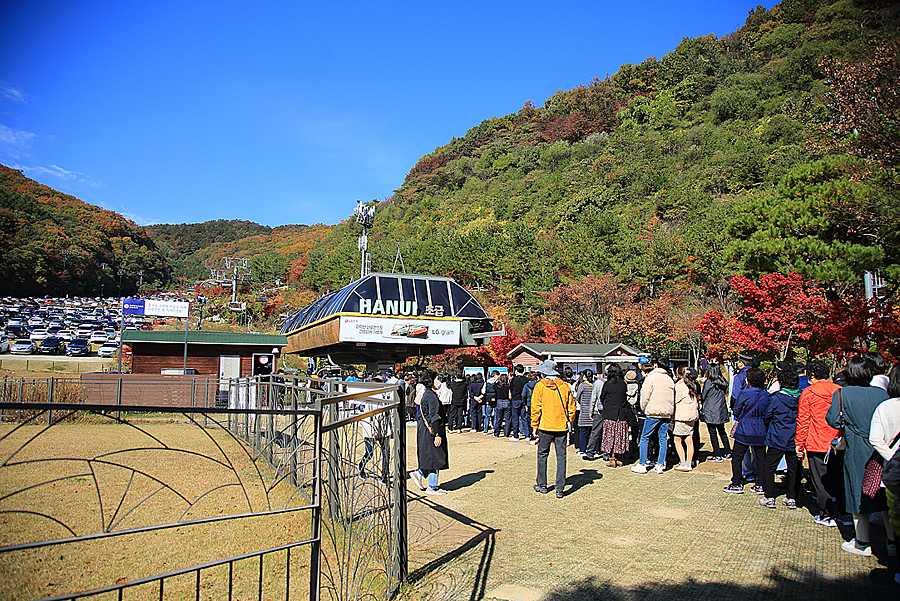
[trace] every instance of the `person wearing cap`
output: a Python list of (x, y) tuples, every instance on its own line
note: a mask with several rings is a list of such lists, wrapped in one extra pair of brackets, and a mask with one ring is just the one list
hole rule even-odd
[(569, 426), (575, 415), (575, 404), (570, 387), (560, 378), (556, 366), (556, 362), (548, 359), (534, 369), (543, 377), (537, 382), (531, 397), (531, 425), (534, 436), (538, 439), (537, 452), (537, 475), (534, 490), (539, 493), (549, 492), (547, 485), (547, 465), (551, 443), (555, 448), (557, 462), (555, 484), (556, 498), (562, 498), (566, 479), (566, 451)]
[(649, 466), (648, 449), (651, 436), (657, 434), (659, 442), (659, 449), (657, 461), (654, 470), (658, 473), (663, 473), (665, 469), (667, 456), (667, 438), (669, 421), (674, 417), (675, 407), (675, 383), (668, 371), (669, 363), (669, 358), (664, 356), (658, 358), (654, 363), (655, 367), (646, 377), (641, 388), (641, 396), (640, 405), (646, 416), (640, 440), (640, 462), (631, 468), (634, 473), (647, 473)]
[(737, 401), (741, 393), (747, 387), (746, 377), (747, 371), (754, 366), (754, 357), (743, 351), (738, 357), (736, 363), (738, 371), (734, 376), (730, 396), (730, 408), (733, 412)]

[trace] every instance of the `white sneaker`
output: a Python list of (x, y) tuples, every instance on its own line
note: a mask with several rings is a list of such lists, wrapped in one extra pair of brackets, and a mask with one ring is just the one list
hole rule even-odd
[(510, 435), (509, 438), (510, 441), (516, 441), (519, 439), (516, 436)]
[(850, 541), (842, 542), (841, 548), (846, 551), (858, 555), (868, 557), (872, 556), (871, 548), (869, 545), (861, 546), (855, 538)]
[(673, 469), (676, 471), (680, 471), (685, 472), (692, 471), (692, 467), (690, 464), (684, 462), (682, 463), (678, 463), (680, 464)]
[(644, 464), (637, 463), (631, 467), (631, 471), (635, 473), (646, 474), (648, 471), (647, 466), (643, 465)]
[(423, 485), (422, 478), (417, 469), (414, 471), (410, 472), (410, 477), (421, 491), (425, 491), (427, 487)]
[(433, 488), (429, 487), (425, 489), (425, 494), (428, 495), (446, 495), (447, 491), (443, 489), (439, 488)]
[(531, 445), (537, 445), (538, 443), (538, 439), (532, 439), (530, 442)]
[(661, 474), (665, 472), (665, 467), (662, 465), (656, 464), (653, 469), (657, 474)]

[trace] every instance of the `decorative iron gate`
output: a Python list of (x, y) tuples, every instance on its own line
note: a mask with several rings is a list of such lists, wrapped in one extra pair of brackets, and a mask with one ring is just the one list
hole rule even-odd
[(222, 382), (206, 379), (120, 379), (110, 384), (116, 393), (97, 396), (76, 379), (53, 378), (44, 380), (5, 379), (0, 390), (0, 574), (0, 597), (8, 599), (182, 599), (386, 599), (407, 576), (405, 432), (400, 386), (355, 384), (349, 393), (334, 381), (298, 378), (288, 382), (249, 380)]

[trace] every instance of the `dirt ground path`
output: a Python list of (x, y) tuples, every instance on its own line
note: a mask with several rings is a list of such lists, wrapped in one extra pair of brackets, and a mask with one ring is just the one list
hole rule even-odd
[[(801, 495), (802, 508), (793, 511), (779, 506), (774, 510), (762, 508), (749, 488), (741, 495), (722, 493), (722, 487), (729, 482), (730, 463), (703, 463), (691, 473), (633, 474), (628, 467), (608, 468), (603, 461), (585, 461), (569, 446), (567, 458), (567, 484), (564, 498), (534, 493), (536, 446), (466, 431), (449, 437), (450, 469), (441, 473), (441, 486), (450, 492), (444, 496), (425, 496), (409, 481), (410, 579), (400, 598), (439, 600), (576, 601), (598, 599), (808, 599), (818, 601), (900, 599), (900, 587), (893, 582), (893, 572), (888, 566), (883, 527), (873, 526), (873, 558), (856, 557), (840, 550), (840, 542), (852, 537), (852, 529), (826, 528), (813, 523), (811, 497)], [(408, 427), (408, 467), (415, 467), (415, 426)], [(551, 450), (548, 482), (553, 482), (555, 459)], [(704, 433), (702, 458), (710, 446)]]

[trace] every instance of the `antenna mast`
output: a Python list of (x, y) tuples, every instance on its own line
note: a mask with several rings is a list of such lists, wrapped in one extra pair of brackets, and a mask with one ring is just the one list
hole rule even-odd
[(375, 205), (370, 206), (364, 205), (358, 199), (355, 213), (357, 221), (362, 226), (363, 230), (358, 239), (358, 247), (361, 253), (361, 273), (360, 278), (365, 277), (371, 270), (371, 259), (368, 250), (368, 242), (367, 233), (368, 229), (372, 227), (374, 222)]

